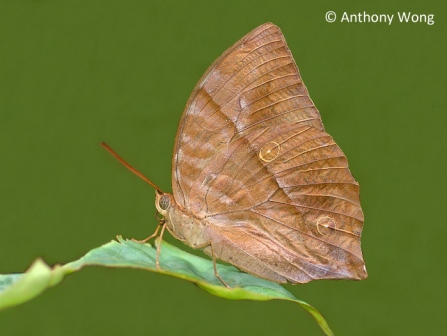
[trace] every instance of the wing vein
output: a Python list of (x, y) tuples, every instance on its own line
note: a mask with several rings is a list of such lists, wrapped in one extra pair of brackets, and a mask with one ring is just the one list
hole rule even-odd
[[(261, 57), (284, 47), (284, 45), (281, 45), (281, 46), (272, 50), (269, 50), (264, 53), (259, 55), (252, 60), (248, 63), (241, 67), (238, 71), (234, 71), (230, 77), (224, 82), (222, 84), (209, 98), (207, 102), (203, 105), (202, 109), (198, 111), (198, 115), (200, 113), (210, 100), (211, 101), (220, 90), (231, 80), (242, 71), (242, 69), (246, 68), (248, 66), (253, 62)], [(282, 42), (279, 40), (274, 40), (257, 47), (248, 53), (239, 61), (236, 63), (239, 63), (246, 59), (249, 55), (253, 53), (259, 49), (269, 44), (271, 44), (275, 42)], [(267, 63), (265, 62), (266, 63), (261, 63), (263, 64)]]
[(341, 249), (348, 253), (349, 253), (354, 256), (358, 259), (360, 259), (359, 257), (352, 252), (342, 247), (329, 242), (317, 237), (298, 229), (299, 228), (292, 227), (273, 218), (266, 216), (261, 213), (254, 211), (261, 216), (272, 220), (280, 224), (298, 232), (311, 238), (327, 244), (333, 246), (333, 247)]
[(297, 203), (287, 203), (275, 200), (271, 200), (271, 199), (268, 201), (273, 202), (288, 205), (293, 205), (297, 207), (299, 207), (316, 210), (319, 211), (327, 212), (336, 214), (351, 218), (352, 218), (361, 222), (362, 222), (362, 219), (360, 219), (351, 215), (331, 210), (320, 208), (309, 206), (304, 205)]

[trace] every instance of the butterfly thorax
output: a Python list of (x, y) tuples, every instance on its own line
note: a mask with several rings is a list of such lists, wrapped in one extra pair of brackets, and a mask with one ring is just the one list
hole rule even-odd
[(175, 202), (172, 194), (166, 193), (161, 193), (156, 190), (156, 198), (155, 203), (157, 210), (164, 218), (166, 227), (173, 236), (188, 245), (194, 248), (202, 248), (210, 244), (210, 235), (205, 221), (197, 218), (183, 211)]

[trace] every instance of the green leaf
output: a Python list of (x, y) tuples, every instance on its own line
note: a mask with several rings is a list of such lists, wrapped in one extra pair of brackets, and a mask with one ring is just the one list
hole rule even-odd
[(321, 314), (313, 307), (295, 297), (283, 287), (276, 283), (261, 279), (240, 271), (233, 266), (217, 265), (218, 273), (231, 288), (227, 288), (215, 277), (212, 261), (189, 254), (163, 241), (161, 242), (160, 268), (155, 267), (157, 248), (151, 245), (138, 243), (118, 237), (118, 241), (113, 241), (91, 251), (79, 259), (61, 266), (49, 267), (40, 259), (36, 260), (25, 274), (0, 275), (0, 309), (14, 306), (30, 300), (48, 288), (60, 282), (64, 275), (75, 272), (86, 266), (100, 266), (122, 268), (137, 268), (177, 277), (194, 283), (204, 290), (212, 294), (223, 298), (235, 300), (254, 300), (263, 301), (277, 299), (292, 301), (298, 304), (309, 312), (315, 319), (326, 335), (333, 335), (327, 323)]
[(37, 259), (23, 275), (22, 274), (0, 275), (0, 310), (9, 307), (15, 306), (30, 300), (40, 294), (47, 288), (54, 286), (61, 281), (64, 275), (64, 272), (61, 267), (57, 265), (52, 269), (40, 259)]

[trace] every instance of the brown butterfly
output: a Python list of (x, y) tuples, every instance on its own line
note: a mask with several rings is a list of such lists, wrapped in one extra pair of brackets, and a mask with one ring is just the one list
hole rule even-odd
[[(329, 134), (325, 132), (319, 113), (310, 98), (280, 28), (267, 22), (249, 33), (229, 49), (212, 64), (199, 81), (189, 99), (181, 119), (175, 142), (172, 166), (173, 195), (163, 192), (149, 180), (137, 173), (156, 189), (156, 207), (161, 217), (160, 224), (152, 238), (162, 228), (162, 235), (165, 228), (175, 237), (193, 248), (202, 248), (213, 260), (220, 259), (256, 276), (280, 283), (304, 283), (319, 279), (365, 279), (367, 275), (360, 246), (360, 240), (364, 219), (359, 200), (359, 186), (350, 173), (346, 157)], [(214, 267), (215, 275), (225, 284)]]

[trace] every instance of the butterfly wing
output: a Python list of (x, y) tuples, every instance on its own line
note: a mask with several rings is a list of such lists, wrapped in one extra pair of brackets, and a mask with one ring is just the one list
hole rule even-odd
[(324, 278), (349, 278), (360, 279), (366, 276), (360, 245), (363, 216), (359, 201), (359, 189), (348, 168), (346, 157), (330, 136), (324, 130), (319, 113), (310, 98), (289, 49), (279, 28), (272, 24), (264, 24), (246, 35), (212, 64), (199, 81), (188, 102), (180, 123), (173, 155), (173, 194), (177, 203), (196, 217), (206, 220), (210, 224), (216, 256), (248, 272), (276, 281), (306, 282)]

